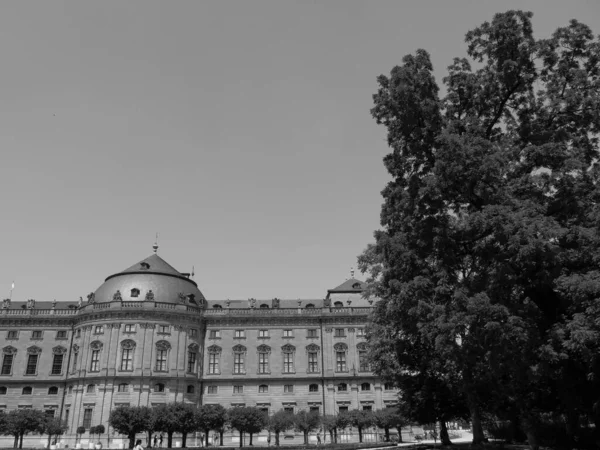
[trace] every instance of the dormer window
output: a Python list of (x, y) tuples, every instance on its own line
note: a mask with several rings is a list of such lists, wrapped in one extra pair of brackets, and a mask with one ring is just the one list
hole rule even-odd
[(213, 304), (213, 309), (222, 309), (222, 306), (217, 304), (215, 304), (214, 306)]
[(189, 303), (193, 304), (197, 304), (196, 300), (195, 299), (195, 295), (193, 294), (189, 294), (187, 295)]
[(136, 288), (132, 288), (134, 289), (131, 289), (131, 296), (132, 298), (136, 298), (139, 297), (140, 293), (140, 290)]
[(143, 270), (149, 270), (151, 265), (146, 262), (141, 262), (140, 265), (140, 269)]
[(315, 308), (314, 304), (308, 304), (304, 307), (307, 309), (313, 309)]
[(359, 283), (354, 283), (352, 286), (353, 289), (359, 289), (361, 288), (361, 284)]
[(269, 309), (269, 305), (267, 304), (261, 304), (259, 308), (262, 309)]

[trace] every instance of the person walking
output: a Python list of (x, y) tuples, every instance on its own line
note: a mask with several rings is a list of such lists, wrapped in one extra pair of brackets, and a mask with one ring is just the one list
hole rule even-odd
[(158, 437), (155, 433), (153, 440), (153, 447), (156, 448), (157, 446), (158, 441)]
[(136, 442), (136, 444), (133, 450), (144, 450), (144, 448), (141, 444), (142, 441), (139, 438)]
[(159, 439), (159, 448), (162, 448), (163, 440), (163, 436), (164, 435), (160, 434)]

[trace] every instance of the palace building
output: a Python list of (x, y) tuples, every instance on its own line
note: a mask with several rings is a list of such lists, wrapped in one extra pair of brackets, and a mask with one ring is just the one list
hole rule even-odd
[[(199, 405), (217, 403), (227, 407), (256, 406), (271, 414), (279, 410), (313, 410), (323, 414), (335, 414), (342, 410), (384, 408), (397, 402), (397, 392), (374, 376), (368, 364), (364, 330), (373, 301), (362, 298), (363, 283), (352, 278), (329, 290), (322, 299), (298, 300), (207, 300), (189, 274), (179, 272), (157, 254), (155, 245), (153, 254), (123, 271), (109, 276), (97, 290), (78, 302), (13, 302), (4, 300), (0, 314), (1, 367), (0, 372), (0, 409), (36, 408), (67, 421), (70, 430), (62, 437), (62, 445), (75, 446), (77, 428), (103, 424), (109, 432), (102, 440), (110, 439), (110, 447), (118, 447), (122, 441), (107, 425), (111, 409), (118, 405), (149, 406), (172, 402), (185, 402)], [(40, 446), (46, 438), (27, 436), (25, 446)], [(12, 436), (0, 437), (0, 446), (12, 446)], [(225, 435), (225, 445), (236, 443), (236, 434)], [(289, 442), (302, 442), (291, 434)]]

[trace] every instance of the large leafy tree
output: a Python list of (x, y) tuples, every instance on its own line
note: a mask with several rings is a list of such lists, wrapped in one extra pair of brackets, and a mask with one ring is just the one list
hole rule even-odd
[(312, 412), (304, 410), (299, 410), (294, 414), (293, 418), (293, 422), (295, 430), (303, 433), (304, 441), (304, 445), (308, 445), (308, 441), (309, 433), (318, 429), (320, 425), (320, 417), (318, 412)]
[(598, 135), (600, 128), (600, 44), (587, 26), (574, 20), (547, 39), (534, 39), (531, 13), (508, 10), (466, 34), (468, 58), (455, 58), (444, 79), (446, 96), (440, 100), (429, 54), (422, 49), (409, 56), (387, 76), (380, 76), (372, 116), (387, 129), (390, 152), (383, 161), (392, 178), (382, 192), (381, 230), (375, 232), (375, 241), (359, 258), (362, 270), (369, 272), (369, 294), (380, 297), (369, 332), (374, 367), (383, 378), (393, 379), (402, 391), (408, 386), (411, 376), (424, 376), (443, 384), (451, 398), (461, 397), (469, 411), (476, 445), (484, 440), (481, 419), (484, 412), (517, 417), (533, 448), (538, 445), (537, 425), (544, 413), (562, 416), (574, 440), (581, 421), (592, 420), (600, 431), (599, 403), (600, 289), (600, 233)]
[(22, 449), (24, 435), (35, 432), (35, 433), (42, 434), (46, 423), (46, 416), (43, 411), (34, 409), (17, 409), (9, 412), (5, 417), (3, 433), (14, 436), (14, 448)]
[(257, 433), (266, 428), (268, 422), (267, 415), (261, 410), (255, 407), (233, 407), (228, 410), (228, 418), (231, 427), (237, 430), (240, 434), (240, 447), (243, 447), (243, 433), (249, 433), (250, 437), (249, 445), (252, 445), (252, 440), (253, 434)]

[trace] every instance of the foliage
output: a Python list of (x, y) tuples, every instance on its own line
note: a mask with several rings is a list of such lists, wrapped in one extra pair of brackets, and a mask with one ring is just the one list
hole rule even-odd
[(362, 270), (369, 272), (369, 295), (380, 296), (368, 334), (375, 372), (398, 385), (403, 394), (432, 389), (412, 405), (414, 416), (428, 404), (434, 403), (437, 417), (461, 417), (467, 407), (473, 426), (474, 445), (483, 442), (482, 412), (494, 413), (501, 419), (517, 417), (533, 448), (539, 446), (540, 416), (551, 412), (561, 415), (568, 425), (571, 446), (577, 439), (581, 423), (595, 423), (600, 434), (600, 306), (597, 300), (600, 295), (600, 233), (598, 137), (600, 130), (600, 44), (587, 26), (574, 20), (547, 39), (534, 39), (530, 13), (508, 10), (466, 34), (467, 54), (478, 65), (474, 70), (468, 58), (455, 58), (444, 80), (447, 95), (440, 100), (429, 55), (424, 49), (403, 58), (403, 65), (393, 68), (389, 77), (379, 76), (372, 115), (388, 132), (387, 140), (392, 152), (383, 159), (392, 179), (382, 192), (381, 230), (375, 232), (375, 240), (358, 259)]
[(46, 417), (44, 422), (43, 427), (41, 434), (48, 434), (48, 449), (51, 443), (52, 436), (59, 436), (63, 434), (68, 430), (68, 426), (66, 422), (58, 418), (53, 417)]
[(252, 437), (254, 433), (257, 433), (266, 428), (267, 424), (267, 415), (259, 409), (255, 407), (236, 407), (228, 409), (228, 415), (230, 426), (235, 429), (240, 433), (240, 447), (243, 447), (243, 433), (250, 433), (250, 440), (249, 445), (252, 445)]
[(387, 408), (379, 410), (373, 412), (373, 424), (384, 430), (386, 443), (390, 441), (390, 429), (395, 427), (398, 431), (398, 435), (400, 443), (402, 438), (401, 431), (402, 427), (408, 424), (408, 422), (404, 416), (402, 416), (397, 408)]
[(308, 446), (308, 436), (310, 432), (315, 430), (319, 428), (320, 424), (320, 415), (316, 412), (311, 412), (304, 410), (298, 410), (293, 416), (293, 421), (295, 430), (303, 433), (304, 439), (304, 444)]
[(135, 435), (146, 430), (147, 418), (147, 414), (145, 409), (141, 407), (122, 406), (118, 406), (110, 412), (108, 423), (112, 426), (117, 433), (128, 436), (129, 442), (129, 448), (132, 449), (135, 444)]
[(373, 425), (374, 423), (374, 415), (372, 411), (368, 410), (353, 410), (349, 412), (350, 424), (358, 429), (359, 437), (359, 442), (362, 443), (363, 435), (363, 430)]
[(294, 426), (294, 415), (291, 413), (281, 409), (268, 418), (267, 431), (275, 433), (275, 445), (278, 446), (280, 445), (280, 433), (286, 431), (290, 429)]
[(195, 407), (190, 404), (178, 403), (162, 404), (155, 408), (153, 412), (155, 419), (154, 425), (156, 430), (167, 433), (167, 448), (172, 448), (172, 439), (175, 432), (182, 432), (182, 446), (185, 446), (185, 441), (188, 433), (198, 429), (197, 417), (195, 411)]

